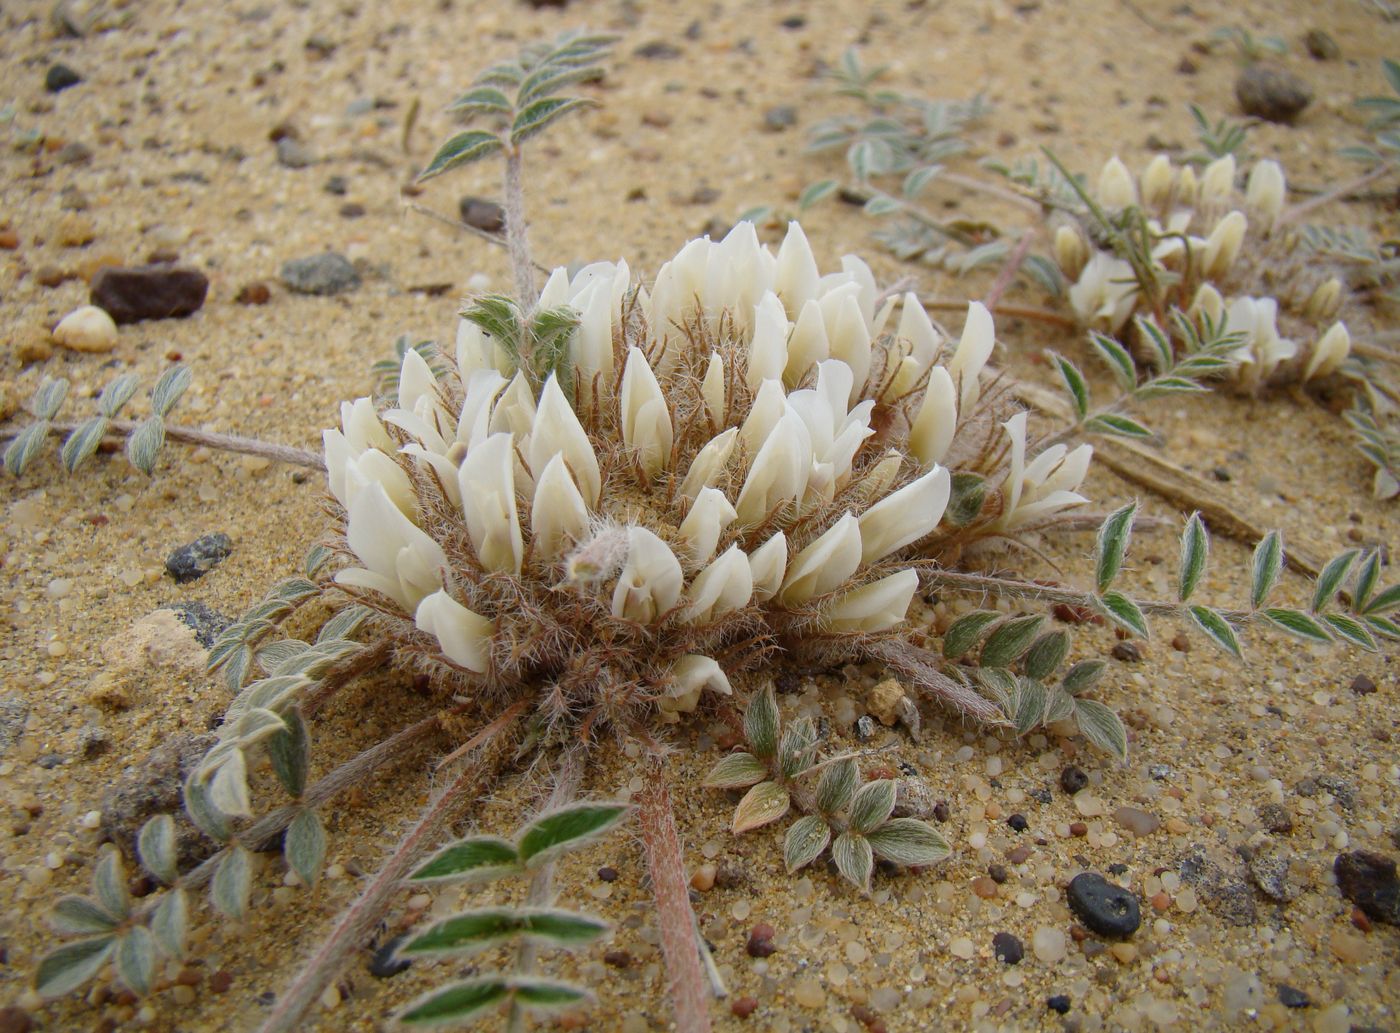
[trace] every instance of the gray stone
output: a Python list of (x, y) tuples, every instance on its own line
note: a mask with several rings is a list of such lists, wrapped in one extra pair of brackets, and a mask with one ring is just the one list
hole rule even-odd
[(924, 820), (932, 818), (938, 801), (933, 789), (927, 781), (920, 777), (903, 777), (896, 780), (896, 800), (892, 813), (892, 817), (909, 817)]
[(796, 125), (798, 119), (796, 107), (788, 105), (781, 105), (766, 110), (763, 117), (765, 129), (774, 132), (779, 132)]
[(281, 278), (288, 288), (297, 293), (317, 295), (333, 295), (358, 288), (361, 282), (359, 274), (352, 263), (340, 253), (326, 252), (305, 258), (290, 260), (282, 265)]
[(182, 870), (210, 856), (216, 847), (215, 843), (193, 826), (183, 812), (182, 786), (185, 779), (218, 739), (212, 732), (199, 735), (186, 733), (174, 737), (152, 751), (142, 763), (116, 782), (104, 798), (101, 807), (101, 827), (106, 836), (119, 846), (128, 858), (136, 858), (136, 841), (144, 822), (157, 814), (168, 813), (175, 816), (177, 833), (177, 856)]
[(1238, 874), (1228, 871), (1218, 862), (1206, 854), (1203, 847), (1195, 845), (1178, 859), (1177, 869), (1182, 881), (1196, 888), (1200, 899), (1216, 915), (1233, 926), (1253, 925), (1257, 917), (1257, 907), (1253, 891)]
[(315, 164), (318, 159), (314, 152), (307, 146), (291, 136), (284, 136), (276, 142), (277, 161), (286, 168), (297, 169), (305, 168)]
[(1310, 85), (1291, 73), (1282, 69), (1256, 63), (1248, 66), (1242, 71), (1235, 84), (1235, 95), (1243, 112), (1269, 121), (1284, 124), (1292, 123), (1312, 101), (1313, 93)]
[(23, 735), (29, 711), (29, 703), (23, 698), (15, 693), (0, 697), (0, 757), (19, 742)]
[(1298, 890), (1289, 876), (1290, 860), (1288, 856), (1277, 851), (1260, 849), (1250, 859), (1247, 866), (1251, 880), (1264, 896), (1278, 903), (1288, 903), (1297, 896)]
[[(228, 557), (232, 549), (232, 542), (228, 535), (221, 532), (204, 535), (189, 543), (174, 550), (166, 560), (166, 569), (177, 583), (185, 583), (201, 577)], [(185, 623), (190, 623), (182, 617)]]

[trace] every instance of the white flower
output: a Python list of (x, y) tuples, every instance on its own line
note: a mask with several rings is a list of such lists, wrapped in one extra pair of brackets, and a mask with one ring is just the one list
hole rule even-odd
[(531, 471), (539, 471), (556, 455), (562, 455), (590, 508), (597, 506), (601, 489), (601, 475), (596, 455), (583, 427), (560, 387), (555, 376), (551, 375), (544, 385), (526, 450)]
[(641, 350), (635, 346), (629, 349), (621, 385), (622, 434), (625, 444), (633, 450), (639, 467), (648, 478), (653, 477), (663, 469), (669, 460), (673, 441), (673, 433), (668, 403), (656, 377)]
[(784, 533), (779, 531), (748, 556), (755, 601), (763, 602), (775, 595), (780, 588), (785, 574), (787, 557), (787, 543)]
[(870, 633), (884, 631), (903, 621), (918, 585), (917, 574), (911, 569), (906, 569), (844, 594), (823, 607), (824, 625), (829, 631)]
[(1201, 267), (1205, 275), (1212, 278), (1221, 276), (1230, 270), (1241, 249), (1247, 229), (1247, 219), (1241, 212), (1232, 211), (1217, 223), (1207, 240)]
[(555, 454), (544, 467), (537, 480), (531, 511), (531, 527), (533, 547), (536, 555), (547, 562), (556, 559), (567, 545), (582, 540), (587, 531), (589, 522), (588, 506), (569, 471), (562, 454)]
[(1303, 315), (1312, 320), (1321, 320), (1333, 317), (1340, 308), (1342, 297), (1342, 284), (1335, 276), (1314, 288), (1305, 303)]
[(737, 516), (735, 509), (723, 492), (711, 487), (706, 487), (699, 491), (687, 515), (678, 528), (680, 537), (684, 540), (682, 557), (694, 568), (706, 564), (713, 555), (719, 539), (724, 530)]
[(536, 415), (536, 402), (528, 377), (524, 371), (518, 371), (495, 401), (488, 431), (492, 434), (507, 432), (523, 441), (530, 435)]
[(1057, 227), (1053, 240), (1053, 248), (1056, 262), (1063, 274), (1070, 280), (1078, 280), (1089, 258), (1089, 246), (1082, 232), (1075, 226), (1064, 224)]
[(482, 566), (491, 571), (520, 574), (523, 553), (523, 544), (516, 503), (514, 473), (514, 437), (509, 433), (491, 434), (480, 446), (467, 454), (457, 472), (466, 526), (471, 543)]
[(1109, 209), (1121, 209), (1137, 204), (1137, 190), (1131, 174), (1122, 161), (1115, 156), (1105, 163), (1100, 174), (1095, 194), (1100, 204)]
[(854, 514), (847, 512), (825, 532), (805, 548), (792, 560), (778, 596), (785, 605), (797, 605), (815, 596), (824, 595), (840, 587), (862, 564), (862, 548), (859, 522)]
[(1159, 154), (1150, 161), (1142, 175), (1142, 198), (1145, 206), (1156, 209), (1165, 205), (1171, 196), (1173, 173), (1170, 160), (1165, 155)]
[(1095, 252), (1086, 265), (1076, 283), (1069, 288), (1070, 304), (1082, 324), (1116, 333), (1125, 325), (1134, 310), (1138, 288), (1130, 263), (1103, 252)]
[(619, 575), (612, 599), (612, 612), (615, 617), (643, 623), (651, 623), (674, 606), (680, 597), (683, 585), (683, 573), (680, 563), (665, 543), (655, 534), (646, 528), (634, 525), (628, 528), (628, 547), (627, 558)]
[(746, 525), (757, 524), (785, 502), (800, 499), (804, 493), (812, 461), (812, 449), (810, 435), (800, 415), (789, 406), (767, 437), (751, 464), (748, 474), (735, 505), (739, 521)]
[(712, 427), (723, 426), (726, 410), (726, 395), (725, 372), (723, 359), (717, 351), (710, 355), (701, 388), (701, 396), (704, 401), (707, 416)]
[(346, 535), (348, 546), (366, 567), (342, 569), (336, 576), (337, 583), (374, 590), (394, 600), (408, 612), (414, 612), (421, 599), (442, 586), (442, 572), (448, 564), (441, 546), (402, 513), (392, 502), (381, 484), (371, 483), (355, 494), (349, 506)]
[(1206, 166), (1201, 179), (1199, 190), (1199, 201), (1204, 204), (1222, 204), (1228, 202), (1233, 191), (1236, 171), (1236, 163), (1233, 155), (1225, 155)]
[(926, 466), (943, 460), (954, 438), (958, 417), (956, 392), (951, 376), (943, 366), (936, 366), (931, 370), (923, 399), (910, 430), (909, 439), (910, 448), (915, 457)]
[(693, 501), (702, 489), (714, 486), (722, 475), (739, 434), (739, 429), (732, 427), (713, 438), (701, 449), (692, 461), (686, 476), (680, 487), (680, 496)]
[(713, 658), (698, 654), (688, 654), (681, 657), (669, 671), (669, 687), (666, 696), (657, 702), (663, 719), (674, 721), (678, 713), (692, 713), (697, 706), (701, 692), (706, 689), (727, 696), (732, 694), (732, 688), (724, 672)]
[(1258, 218), (1266, 231), (1272, 228), (1282, 213), (1286, 195), (1285, 179), (1281, 166), (1273, 160), (1265, 160), (1257, 163), (1251, 171), (1246, 192), (1246, 201), (1252, 215)]
[(940, 521), (949, 501), (951, 489), (951, 476), (947, 468), (936, 466), (927, 473), (884, 498), (861, 514), (858, 522), (862, 547), (862, 564), (873, 563), (931, 533)]
[(789, 317), (795, 319), (808, 303), (816, 297), (820, 276), (817, 264), (809, 243), (799, 224), (794, 221), (789, 222), (787, 232), (777, 254), (773, 289), (781, 299)]
[(736, 543), (711, 563), (694, 578), (686, 594), (688, 599), (686, 619), (696, 623), (709, 621), (748, 604), (753, 594), (753, 574), (748, 558)]
[(852, 374), (852, 386), (846, 402), (853, 402), (868, 376), (871, 365), (871, 332), (869, 322), (863, 314), (859, 300), (859, 290), (852, 282), (823, 297), (822, 307), (826, 322), (830, 356), (843, 362), (850, 367)]
[(960, 410), (965, 416), (971, 413), (980, 396), (980, 374), (992, 354), (995, 343), (995, 331), (990, 313), (981, 302), (971, 302), (969, 307), (964, 329), (957, 348), (947, 367), (950, 374), (960, 385)]
[(788, 341), (788, 360), (783, 379), (790, 387), (799, 382), (810, 367), (828, 358), (831, 350), (821, 306), (816, 299), (806, 301), (801, 309)]
[(1266, 380), (1283, 362), (1293, 358), (1297, 353), (1297, 343), (1280, 337), (1276, 324), (1278, 304), (1274, 298), (1239, 297), (1230, 300), (1226, 311), (1225, 332), (1242, 332), (1243, 340), (1233, 355), (1240, 365), (1242, 381), (1248, 385), (1256, 385)]
[(445, 656), (454, 663), (476, 673), (484, 673), (488, 668), (492, 637), (495, 633), (495, 623), (451, 599), (445, 590), (439, 590), (423, 598), (415, 612), (415, 624), (421, 630), (436, 637)]
[(1093, 449), (1087, 444), (1070, 451), (1062, 444), (1049, 447), (1027, 466), (1025, 462), (1027, 413), (1019, 412), (1004, 424), (1011, 446), (1010, 470), (1002, 487), (1003, 510), (997, 525), (1004, 530), (1012, 530), (1047, 518), (1057, 511), (1088, 501), (1076, 491), (1086, 476)]
[(1350, 339), (1348, 331), (1343, 322), (1337, 322), (1331, 326), (1315, 345), (1303, 374), (1303, 381), (1329, 374), (1339, 368), (1350, 352)]
[(765, 380), (781, 380), (787, 363), (787, 340), (790, 327), (783, 305), (776, 294), (767, 292), (754, 310), (753, 324), (754, 328), (748, 351), (746, 381), (751, 390)]

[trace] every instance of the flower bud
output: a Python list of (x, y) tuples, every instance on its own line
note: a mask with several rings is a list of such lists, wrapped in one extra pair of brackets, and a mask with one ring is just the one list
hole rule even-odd
[(1317, 287), (1309, 297), (1304, 306), (1304, 316), (1313, 321), (1320, 321), (1333, 317), (1340, 308), (1343, 288), (1341, 282), (1334, 276)]
[(780, 380), (787, 365), (787, 340), (790, 326), (782, 303), (775, 294), (768, 292), (754, 309), (753, 335), (748, 348), (746, 382), (751, 391), (765, 380)]
[(785, 536), (780, 530), (748, 556), (753, 585), (753, 593), (755, 601), (762, 602), (772, 597), (779, 590), (785, 574), (788, 550)]
[(724, 425), (726, 409), (726, 389), (724, 363), (719, 352), (712, 352), (709, 358), (706, 371), (701, 387), (701, 396), (705, 405), (706, 415), (713, 429)]
[(653, 477), (661, 471), (669, 461), (673, 440), (673, 434), (668, 402), (642, 351), (634, 346), (629, 349), (621, 385), (621, 412), (624, 443), (634, 451), (638, 465), (647, 477)]
[(802, 307), (788, 342), (788, 360), (784, 375), (784, 382), (790, 386), (796, 385), (813, 365), (830, 357), (830, 345), (825, 322), (820, 304), (815, 300), (809, 300)]
[(708, 562), (713, 555), (719, 539), (725, 529), (736, 517), (736, 511), (725, 495), (715, 488), (707, 487), (699, 491), (686, 517), (679, 526), (678, 533), (685, 543), (682, 556), (692, 568), (697, 568)]
[(795, 319), (809, 301), (816, 297), (820, 276), (816, 261), (805, 233), (796, 221), (791, 221), (777, 255), (773, 288), (781, 299), (788, 316)]
[(1332, 325), (1315, 344), (1303, 375), (1304, 382), (1315, 377), (1325, 376), (1337, 370), (1349, 354), (1351, 342), (1346, 326), (1341, 321)]
[(588, 507), (566, 465), (564, 456), (557, 452), (548, 462), (537, 479), (531, 513), (532, 547), (536, 556), (547, 562), (556, 559), (566, 547), (583, 539), (588, 529)]
[(590, 508), (597, 506), (601, 489), (601, 473), (595, 452), (577, 415), (558, 384), (556, 376), (551, 374), (542, 391), (532, 430), (525, 449), (531, 471), (537, 475), (557, 454), (563, 457)]
[(1171, 196), (1173, 174), (1170, 160), (1165, 155), (1159, 154), (1150, 161), (1142, 176), (1143, 205), (1153, 209), (1160, 209), (1166, 206)]
[(1068, 280), (1077, 280), (1089, 258), (1089, 246), (1082, 233), (1075, 225), (1063, 224), (1056, 229), (1053, 242), (1055, 259), (1061, 271)]
[(956, 393), (951, 376), (946, 368), (937, 365), (931, 371), (923, 399), (910, 431), (909, 446), (915, 457), (925, 466), (942, 461), (946, 455), (954, 437), (958, 416)]
[(1187, 165), (1181, 168), (1177, 176), (1173, 196), (1174, 204), (1190, 207), (1194, 207), (1198, 199), (1198, 180), (1194, 170), (1191, 166)]
[(708, 442), (693, 459), (687, 475), (680, 488), (680, 495), (693, 501), (703, 488), (712, 487), (722, 475), (739, 433), (738, 428), (731, 427)]
[(1219, 327), (1225, 312), (1224, 300), (1218, 290), (1211, 283), (1203, 283), (1198, 289), (1187, 314), (1199, 321), (1203, 315), (1213, 325)]
[(523, 544), (516, 504), (514, 474), (514, 438), (510, 433), (491, 434), (485, 442), (467, 454), (457, 473), (468, 536), (480, 562), (487, 570), (516, 574), (520, 572), (523, 555)]
[(656, 535), (642, 526), (628, 526), (628, 553), (612, 596), (612, 612), (615, 617), (648, 624), (671, 609), (679, 599), (683, 585), (683, 573), (679, 562), (665, 543)]
[(422, 598), (441, 587), (443, 571), (448, 565), (441, 546), (400, 511), (389, 498), (382, 484), (375, 482), (368, 484), (354, 495), (348, 508), (346, 538), (352, 552), (365, 564), (365, 568), (344, 568), (336, 574), (337, 583), (374, 590), (396, 601), (407, 611), (413, 612)]
[(1204, 204), (1224, 204), (1228, 203), (1234, 190), (1236, 163), (1233, 155), (1225, 155), (1206, 166), (1201, 179), (1199, 191), (1199, 201)]
[(841, 586), (861, 565), (862, 546), (858, 519), (848, 511), (826, 531), (797, 555), (790, 564), (780, 592), (782, 602), (789, 605), (801, 604), (812, 597), (826, 594)]
[(918, 585), (918, 575), (911, 569), (906, 569), (846, 593), (823, 607), (824, 627), (832, 632), (877, 632), (886, 630), (903, 621)]
[(436, 637), (444, 656), (455, 664), (476, 673), (484, 673), (489, 665), (491, 641), (495, 631), (494, 622), (476, 613), (452, 599), (445, 590), (441, 589), (423, 598), (415, 611), (415, 624), (421, 630)]
[(1096, 198), (1101, 205), (1110, 209), (1121, 209), (1137, 204), (1137, 190), (1130, 172), (1121, 160), (1115, 156), (1108, 160), (1101, 170), (1096, 191)]
[(711, 563), (694, 578), (687, 592), (689, 601), (685, 619), (697, 623), (712, 620), (748, 604), (753, 594), (753, 576), (748, 557), (736, 543)]
[(713, 658), (698, 654), (688, 654), (678, 659), (669, 672), (670, 688), (657, 702), (663, 720), (675, 722), (678, 713), (691, 713), (696, 709), (702, 691), (706, 689), (728, 696), (732, 694), (732, 687), (720, 666)]
[(839, 359), (851, 368), (853, 376), (847, 403), (854, 401), (869, 375), (872, 358), (872, 340), (866, 319), (862, 314), (857, 295), (849, 292), (844, 298), (833, 320), (827, 319), (830, 354), (833, 359)]
[(981, 302), (971, 302), (959, 344), (953, 357), (947, 367), (954, 379), (960, 383), (959, 410), (965, 418), (970, 414), (980, 396), (979, 376), (991, 355), (995, 344), (995, 332), (991, 314)]
[(745, 525), (758, 524), (784, 502), (798, 500), (803, 496), (813, 456), (810, 435), (800, 415), (790, 406), (763, 443), (752, 463), (736, 504), (738, 519)]
[(1246, 203), (1252, 216), (1258, 218), (1260, 224), (1266, 231), (1274, 225), (1281, 213), (1284, 205), (1286, 192), (1285, 177), (1279, 164), (1271, 159), (1257, 162), (1252, 170), (1247, 184)]
[(1247, 221), (1242, 212), (1232, 211), (1219, 222), (1212, 231), (1206, 243), (1202, 267), (1205, 276), (1215, 278), (1224, 275), (1235, 261), (1242, 246), (1247, 228)]

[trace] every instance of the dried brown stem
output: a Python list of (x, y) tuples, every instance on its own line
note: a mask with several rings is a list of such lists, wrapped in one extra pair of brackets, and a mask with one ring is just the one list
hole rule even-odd
[[(997, 309), (998, 313), (1007, 317), (1031, 320), (1066, 329), (1077, 329), (1078, 325), (1074, 319), (1054, 311), (1024, 306), (1000, 305)], [(967, 302), (929, 297), (919, 299), (926, 310), (937, 311), (967, 311)]]
[(1365, 186), (1394, 172), (1395, 168), (1390, 162), (1383, 162), (1359, 176), (1347, 182), (1343, 183), (1284, 212), (1279, 221), (1279, 225), (1295, 223), (1311, 212), (1350, 195)]
[(639, 799), (639, 821), (658, 917), (663, 953), (670, 982), (670, 996), (675, 1013), (677, 1033), (707, 1033), (711, 1028), (706, 998), (705, 978), (697, 945), (695, 922), (689, 899), (685, 867), (665, 775), (664, 761), (658, 754), (648, 756), (643, 789)]
[[(226, 452), (256, 456), (278, 462), (320, 470), (325, 470), (324, 458), (319, 453), (251, 438), (215, 433), (184, 426), (166, 424), (165, 439)], [(109, 420), (108, 436), (120, 440), (133, 433), (141, 423), (128, 420)], [(50, 423), (49, 433), (56, 435), (67, 435), (77, 430), (84, 423), (63, 421)], [(0, 443), (18, 437), (24, 428), (6, 429), (0, 430)]]
[(862, 653), (870, 659), (879, 661), (911, 680), (915, 687), (962, 714), (988, 725), (1003, 723), (1003, 716), (994, 704), (970, 688), (950, 678), (940, 670), (942, 658), (902, 640), (890, 639), (876, 642), (862, 648)]
[(1028, 253), (1035, 236), (1035, 229), (1028, 229), (1023, 234), (984, 297), (983, 302), (989, 311), (995, 311), (1002, 296), (1013, 282)]

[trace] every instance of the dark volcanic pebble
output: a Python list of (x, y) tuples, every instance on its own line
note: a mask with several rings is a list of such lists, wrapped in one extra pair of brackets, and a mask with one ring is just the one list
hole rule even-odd
[(1308, 31), (1304, 37), (1304, 44), (1310, 56), (1316, 60), (1323, 61), (1335, 60), (1341, 57), (1340, 48), (1334, 39), (1326, 32), (1320, 29), (1315, 28)]
[(679, 58), (683, 53), (681, 49), (665, 41), (659, 40), (641, 45), (634, 50), (634, 54), (639, 57), (655, 60), (669, 60)]
[(465, 196), (459, 200), (459, 211), (462, 221), (468, 225), (487, 233), (502, 233), (505, 228), (505, 213), (503, 207), (497, 202), (474, 196)]
[(1062, 790), (1068, 794), (1073, 795), (1085, 788), (1088, 784), (1088, 776), (1083, 770), (1073, 764), (1064, 768), (1060, 775), (1059, 782)]
[(281, 270), (281, 277), (288, 288), (298, 293), (317, 295), (333, 295), (357, 288), (360, 284), (360, 276), (351, 262), (341, 254), (332, 251), (304, 258), (291, 260), (284, 263)]
[(1308, 994), (1296, 988), (1286, 984), (1279, 984), (1277, 994), (1279, 1002), (1288, 1008), (1305, 1008), (1311, 1004), (1311, 999)]
[(173, 611), (180, 620), (194, 631), (196, 639), (205, 649), (212, 647), (214, 641), (220, 633), (232, 623), (232, 619), (197, 601), (182, 601), (163, 605), (158, 608)]
[(1371, 678), (1364, 674), (1358, 674), (1353, 680), (1350, 685), (1350, 690), (1357, 695), (1365, 695), (1374, 694), (1377, 690), (1376, 684)]
[(81, 75), (69, 67), (60, 63), (56, 63), (47, 70), (45, 77), (45, 89), (51, 93), (58, 93), (83, 81)]
[(1242, 71), (1235, 84), (1235, 95), (1244, 113), (1277, 123), (1290, 124), (1310, 103), (1313, 97), (1312, 91), (1308, 84), (1290, 72), (1260, 64), (1251, 64)]
[(1137, 899), (1131, 891), (1111, 883), (1096, 873), (1088, 872), (1077, 875), (1070, 883), (1068, 889), (1068, 901), (1073, 911), (1090, 930), (1102, 936), (1121, 938), (1130, 936), (1138, 929), (1140, 922), (1140, 911)]
[(221, 531), (199, 537), (193, 541), (174, 550), (166, 560), (166, 568), (177, 583), (184, 583), (201, 577), (227, 557), (232, 549), (232, 540)]
[(747, 940), (745, 949), (749, 956), (757, 958), (765, 958), (770, 956), (778, 950), (772, 941), (775, 931), (773, 927), (766, 923), (760, 923), (753, 927)]
[(412, 960), (396, 958), (396, 951), (406, 938), (404, 934), (389, 940), (375, 950), (367, 966), (368, 970), (373, 977), (380, 979), (390, 978), (408, 969), (412, 965)]
[(1007, 820), (1008, 826), (1015, 831), (1020, 832), (1026, 831), (1030, 827), (1027, 819), (1023, 814), (1015, 813), (1010, 816)]
[(90, 302), (109, 313), (117, 324), (133, 323), (149, 319), (183, 318), (201, 309), (207, 295), (209, 280), (196, 268), (171, 266), (162, 264), (132, 267), (106, 267), (99, 270), (91, 281)]
[(1020, 963), (1024, 956), (1024, 948), (1022, 942), (1015, 936), (1007, 932), (999, 932), (994, 935), (992, 943), (995, 957), (1000, 961), (1009, 965), (1015, 965)]
[(1047, 999), (1046, 1004), (1048, 1008), (1062, 1015), (1068, 1013), (1071, 1007), (1071, 999), (1066, 995), (1054, 995)]
[(1396, 862), (1387, 856), (1367, 851), (1354, 851), (1338, 855), (1334, 863), (1334, 871), (1341, 894), (1358, 907), (1371, 919), (1400, 927), (1400, 882), (1397, 878)]

